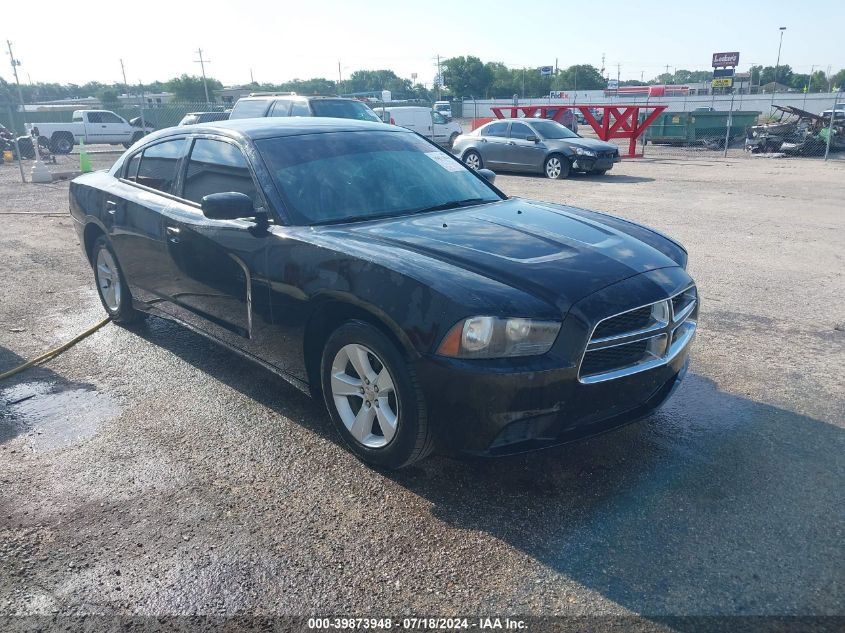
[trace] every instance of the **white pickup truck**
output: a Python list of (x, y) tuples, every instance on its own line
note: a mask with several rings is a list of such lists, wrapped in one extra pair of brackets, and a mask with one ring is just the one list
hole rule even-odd
[(41, 144), (47, 146), (54, 154), (69, 154), (76, 143), (83, 141), (87, 144), (121, 144), (126, 148), (153, 130), (151, 126), (144, 127), (133, 125), (113, 112), (102, 110), (79, 110), (73, 112), (71, 123), (34, 123)]

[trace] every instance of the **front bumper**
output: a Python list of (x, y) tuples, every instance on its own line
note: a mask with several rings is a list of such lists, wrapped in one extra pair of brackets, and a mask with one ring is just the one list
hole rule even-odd
[(526, 370), (518, 373), (499, 373), (444, 359), (428, 359), (419, 363), (417, 371), (429, 408), (429, 417), (437, 426), (438, 447), (442, 452), (499, 455), (528, 451), (564, 443), (614, 429), (645, 417), (664, 403), (685, 376), (689, 362), (689, 344), (664, 366), (615, 380), (596, 384), (579, 383), (575, 368)]
[(622, 161), (618, 154), (613, 157), (593, 157), (581, 155), (575, 155), (573, 165), (573, 169), (587, 171), (603, 170), (603, 171), (612, 169), (614, 163)]
[(675, 296), (693, 283), (684, 270), (678, 267), (653, 270), (612, 285), (574, 304), (565, 318), (558, 338), (550, 352), (542, 356), (510, 359), (470, 360), (425, 356), (416, 361), (416, 373), (428, 404), (429, 418), (435, 426), (439, 450), (448, 453), (465, 453), (495, 455), (526, 451), (562, 443), (603, 432), (635, 421), (649, 414), (665, 402), (686, 374), (697, 321), (697, 304), (689, 319), (692, 328), (655, 361), (603, 375), (600, 380), (579, 379), (579, 366), (597, 322), (609, 316)]

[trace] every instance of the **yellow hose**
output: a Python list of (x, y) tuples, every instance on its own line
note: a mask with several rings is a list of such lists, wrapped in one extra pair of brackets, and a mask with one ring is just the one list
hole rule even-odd
[(15, 368), (0, 374), (0, 381), (9, 378), (39, 363), (49, 360), (65, 351), (77, 343), (107, 324), (112, 318), (107, 317), (69, 341), (40, 355), (33, 359)]

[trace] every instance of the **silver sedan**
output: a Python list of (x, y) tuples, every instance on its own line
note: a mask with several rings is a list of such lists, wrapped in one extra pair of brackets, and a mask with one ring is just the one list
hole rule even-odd
[(453, 153), (472, 169), (488, 168), (493, 170), (538, 173), (557, 179), (567, 178), (573, 170), (602, 175), (620, 161), (618, 146), (614, 144), (594, 139), (584, 139), (559, 123), (546, 119), (524, 118), (492, 121), (456, 139), (452, 149)]

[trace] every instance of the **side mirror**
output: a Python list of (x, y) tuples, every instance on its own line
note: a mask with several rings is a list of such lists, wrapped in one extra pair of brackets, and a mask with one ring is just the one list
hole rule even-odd
[(251, 198), (245, 194), (238, 192), (224, 192), (211, 194), (203, 197), (201, 203), (201, 208), (204, 216), (210, 219), (224, 220), (256, 217), (256, 212)]
[(525, 140), (529, 142), (539, 143), (539, 139), (540, 138), (534, 135), (528, 135)]
[(493, 184), (497, 175), (489, 169), (483, 168), (476, 172), (491, 184)]

